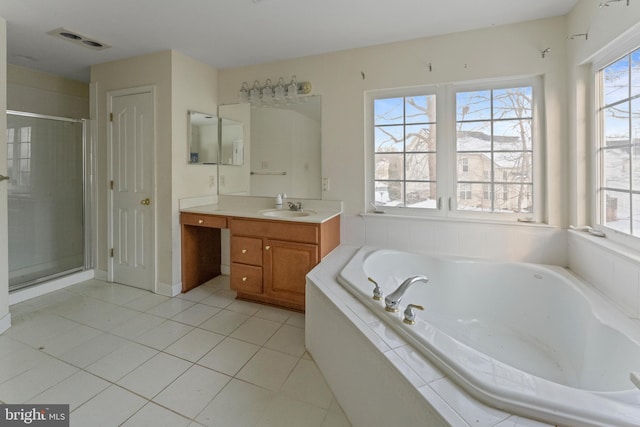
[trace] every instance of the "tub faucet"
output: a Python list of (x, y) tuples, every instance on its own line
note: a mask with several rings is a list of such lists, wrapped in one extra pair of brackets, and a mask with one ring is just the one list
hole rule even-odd
[(393, 292), (385, 297), (385, 310), (391, 312), (397, 312), (399, 304), (404, 294), (408, 289), (412, 285), (417, 282), (421, 281), (427, 283), (429, 279), (425, 276), (421, 275), (417, 275), (408, 278)]

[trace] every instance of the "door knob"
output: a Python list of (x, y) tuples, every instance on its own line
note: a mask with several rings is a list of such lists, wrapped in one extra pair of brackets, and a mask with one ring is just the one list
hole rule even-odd
[(146, 198), (140, 201), (141, 204), (146, 206), (150, 205), (150, 199), (148, 198)]
[(10, 177), (2, 175), (0, 175), (0, 182), (7, 180), (11, 179), (10, 178)]

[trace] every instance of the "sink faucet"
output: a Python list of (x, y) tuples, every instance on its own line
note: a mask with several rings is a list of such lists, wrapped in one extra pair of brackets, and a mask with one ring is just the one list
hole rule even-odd
[(385, 297), (385, 310), (391, 312), (397, 312), (399, 304), (404, 294), (408, 289), (412, 285), (417, 282), (421, 281), (426, 283), (430, 280), (426, 276), (420, 275), (416, 275), (408, 278), (393, 292)]
[(302, 212), (303, 211), (303, 207), (301, 202), (294, 203), (292, 202), (288, 202), (289, 209), (292, 211), (298, 211)]

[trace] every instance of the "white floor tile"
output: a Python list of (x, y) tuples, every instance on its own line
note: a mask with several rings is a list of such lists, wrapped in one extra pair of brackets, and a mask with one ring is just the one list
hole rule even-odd
[(4, 383), (4, 382), (46, 362), (53, 359), (53, 357), (27, 346), (26, 345), (23, 349), (9, 353), (0, 359), (0, 383)]
[(88, 341), (103, 333), (103, 332), (97, 329), (80, 324), (78, 324), (74, 327), (62, 333), (48, 338), (41, 341), (36, 347), (49, 354), (56, 356), (58, 356), (64, 353), (69, 349)]
[(103, 333), (68, 350), (57, 357), (80, 368), (84, 368), (130, 342), (123, 338), (107, 333)]
[(203, 304), (196, 304), (179, 313), (170, 319), (178, 322), (187, 324), (193, 326), (197, 326), (199, 325), (219, 312), (222, 309)]
[(220, 308), (224, 308), (236, 301), (235, 300), (235, 292), (230, 290), (216, 290), (213, 294), (206, 298), (200, 301), (201, 303), (213, 306)]
[(21, 403), (25, 402), (77, 372), (79, 369), (56, 359), (51, 358), (45, 362), (19, 375), (14, 377), (0, 385), (0, 400), (11, 403)]
[(69, 404), (72, 411), (111, 385), (110, 383), (91, 374), (84, 371), (79, 371), (64, 380), (39, 394), (28, 400), (32, 403), (37, 404)]
[(264, 345), (265, 347), (292, 355), (300, 358), (305, 352), (305, 337), (304, 330), (290, 325), (284, 325), (279, 329), (278, 329), (268, 341)]
[(181, 414), (190, 418), (194, 418), (218, 393), (231, 379), (230, 377), (201, 366), (194, 365), (184, 373), (152, 400)]
[(216, 291), (208, 287), (199, 286), (185, 293), (180, 294), (176, 297), (183, 299), (194, 302), (199, 302), (208, 297), (212, 295)]
[(153, 328), (163, 323), (166, 319), (145, 313), (140, 313), (128, 321), (112, 329), (109, 333), (122, 337), (130, 339), (134, 339)]
[(266, 343), (281, 326), (281, 324), (273, 321), (251, 317), (230, 334), (231, 337), (249, 342), (258, 345), (262, 345)]
[(193, 327), (180, 323), (169, 320), (166, 321), (144, 333), (135, 339), (134, 341), (159, 350), (162, 350), (181, 338), (189, 332), (194, 329)]
[(227, 337), (198, 361), (198, 364), (210, 368), (228, 375), (233, 376), (247, 363), (260, 348), (259, 346), (246, 342)]
[(196, 420), (205, 425), (211, 427), (244, 427), (255, 426), (262, 417), (277, 393), (236, 379), (232, 379), (222, 390), (201, 412), (197, 417)]
[(299, 359), (289, 355), (271, 350), (262, 348), (254, 356), (238, 373), (236, 377), (256, 385), (264, 387), (274, 391), (278, 391), (289, 375), (295, 366)]
[(236, 300), (225, 308), (228, 310), (237, 312), (245, 314), (251, 316), (257, 313), (263, 306), (259, 304), (250, 302), (248, 301)]
[(136, 343), (130, 342), (112, 352), (95, 362), (84, 368), (88, 371), (96, 375), (109, 381), (115, 382), (158, 353), (158, 351), (152, 349)]
[(130, 417), (146, 404), (146, 400), (116, 385), (112, 385), (81, 406), (70, 414), (70, 423), (71, 427), (111, 427), (118, 426)]
[(302, 328), (306, 327), (305, 326), (305, 318), (304, 314), (295, 312), (287, 319), (286, 324), (297, 327)]
[(281, 389), (289, 397), (303, 401), (325, 409), (328, 409), (333, 399), (333, 395), (323, 377), (315, 362), (310, 360), (300, 359), (295, 367), (283, 385)]
[(325, 418), (327, 411), (307, 403), (292, 399), (283, 395), (277, 395), (272, 402), (264, 415), (257, 425), (259, 427), (296, 427), (303, 426), (308, 427), (321, 426)]
[(192, 364), (186, 361), (164, 353), (159, 353), (129, 373), (118, 381), (117, 384), (131, 391), (150, 399), (161, 391), (189, 368)]
[(147, 293), (123, 304), (126, 307), (134, 310), (143, 312), (147, 311), (156, 306), (170, 299), (171, 298), (161, 295), (148, 292)]
[(231, 333), (243, 323), (249, 319), (249, 316), (239, 313), (226, 310), (221, 310), (221, 311), (200, 325), (199, 327), (204, 329), (224, 335), (228, 335)]
[(193, 362), (197, 361), (222, 341), (225, 337), (222, 335), (211, 332), (201, 329), (194, 329), (172, 344), (165, 349), (165, 352), (187, 360)]
[(146, 311), (149, 314), (166, 318), (171, 318), (190, 307), (196, 303), (183, 299), (179, 298), (172, 298), (153, 307)]
[(175, 413), (152, 402), (149, 402), (125, 422), (121, 427), (185, 427), (190, 425), (191, 421)]
[(270, 320), (276, 322), (283, 323), (287, 321), (287, 320), (294, 312), (288, 310), (275, 307), (267, 306), (261, 306), (261, 308), (256, 312), (254, 316), (260, 318)]

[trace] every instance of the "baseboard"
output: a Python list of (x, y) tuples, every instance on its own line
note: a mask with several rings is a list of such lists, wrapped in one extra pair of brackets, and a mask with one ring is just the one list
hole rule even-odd
[(181, 293), (182, 289), (182, 283), (180, 282), (173, 285), (165, 284), (167, 283), (158, 282), (156, 286), (155, 293), (166, 296), (173, 297)]
[(230, 275), (230, 267), (231, 266), (222, 264), (221, 267), (221, 274), (226, 275)]
[(94, 278), (98, 280), (104, 281), (108, 281), (108, 272), (105, 270), (101, 270), (95, 269), (95, 274)]
[(0, 335), (11, 327), (11, 313), (7, 313), (1, 320), (0, 318)]
[(15, 304), (59, 290), (94, 278), (94, 270), (88, 270), (84, 271), (57, 278), (47, 282), (11, 292), (9, 294), (9, 305)]

